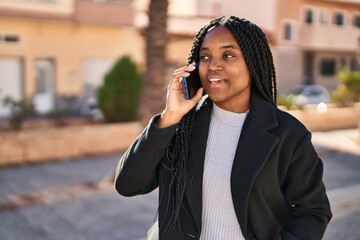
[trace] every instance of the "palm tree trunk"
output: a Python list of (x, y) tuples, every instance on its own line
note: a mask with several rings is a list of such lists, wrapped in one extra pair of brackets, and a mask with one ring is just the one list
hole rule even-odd
[(168, 40), (167, 31), (167, 16), (168, 0), (151, 0), (149, 8), (149, 24), (146, 30), (146, 71), (143, 95), (140, 104), (140, 120), (145, 124), (153, 115), (162, 111), (164, 107), (165, 103), (166, 88), (165, 86), (167, 78), (167, 73), (166, 48)]

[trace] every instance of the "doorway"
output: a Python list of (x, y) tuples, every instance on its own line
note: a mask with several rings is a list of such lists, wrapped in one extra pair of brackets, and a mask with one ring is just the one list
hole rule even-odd
[(37, 60), (35, 63), (35, 93), (33, 100), (34, 108), (37, 113), (42, 115), (46, 114), (50, 112), (54, 109), (54, 66), (53, 61), (45, 59)]
[(3, 106), (2, 101), (7, 97), (9, 97), (16, 101), (22, 100), (22, 63), (20, 59), (16, 58), (0, 58), (0, 118), (4, 117), (8, 117), (11, 115), (11, 111), (9, 107)]

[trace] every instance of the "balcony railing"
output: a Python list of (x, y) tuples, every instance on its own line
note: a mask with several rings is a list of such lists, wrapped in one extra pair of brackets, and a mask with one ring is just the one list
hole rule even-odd
[(128, 4), (133, 2), (133, 0), (77, 0), (79, 1), (86, 2), (101, 3), (117, 4)]
[(134, 25), (134, 16), (135, 12), (132, 0), (76, 0), (76, 11), (75, 18), (77, 21), (91, 23), (101, 24), (105, 24), (122, 25), (122, 24), (129, 25)]
[(352, 26), (343, 26), (329, 25), (325, 26), (319, 25), (312, 25), (308, 26), (304, 25), (300, 28), (299, 37), (299, 43), (302, 47), (310, 49), (329, 49), (349, 51), (355, 51), (358, 47), (358, 40), (360, 37), (360, 32), (358, 27)]

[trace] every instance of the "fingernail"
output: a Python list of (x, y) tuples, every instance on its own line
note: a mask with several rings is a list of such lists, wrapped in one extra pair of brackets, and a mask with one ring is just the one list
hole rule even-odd
[(196, 66), (196, 62), (192, 62), (189, 66), (190, 67), (195, 68)]

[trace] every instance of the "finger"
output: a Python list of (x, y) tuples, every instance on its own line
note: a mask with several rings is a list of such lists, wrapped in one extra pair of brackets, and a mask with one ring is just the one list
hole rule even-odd
[(186, 72), (190, 72), (194, 70), (195, 69), (195, 65), (196, 63), (194, 62), (190, 64), (190, 65), (182, 67), (178, 69), (176, 69), (174, 73), (178, 74), (176, 73)]
[(185, 78), (189, 76), (191, 74), (187, 72), (180, 72), (178, 73), (174, 73), (170, 82), (170, 85), (173, 84), (180, 82), (181, 82), (182, 78), (182, 77), (186, 77)]
[(195, 62), (194, 62), (189, 65), (185, 67), (185, 71), (190, 72), (196, 69)]

